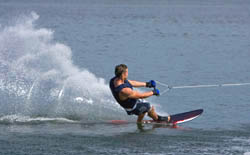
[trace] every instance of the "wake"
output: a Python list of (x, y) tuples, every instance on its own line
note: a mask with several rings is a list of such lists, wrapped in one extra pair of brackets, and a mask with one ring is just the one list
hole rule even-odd
[(34, 23), (40, 18), (34, 11), (30, 14), (25, 16), (20, 16), (17, 20), (15, 24), (5, 27), (0, 27), (0, 95), (1, 99), (0, 104), (0, 121), (14, 122), (17, 121), (27, 121), (38, 118), (41, 119), (52, 119), (62, 118), (70, 121), (87, 120), (128, 119), (126, 114), (114, 100), (108, 86), (103, 78), (99, 78), (86, 69), (80, 69), (72, 63), (72, 50), (66, 45), (55, 41), (52, 30), (45, 28), (37, 28)]

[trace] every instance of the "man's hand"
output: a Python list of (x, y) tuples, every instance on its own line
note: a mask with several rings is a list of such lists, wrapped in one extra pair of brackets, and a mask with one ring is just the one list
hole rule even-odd
[(153, 88), (151, 87), (155, 88), (156, 86), (156, 82), (153, 80), (148, 81), (150, 82), (146, 82), (146, 87)]
[(157, 89), (153, 89), (155, 90), (151, 90), (153, 91), (153, 95), (159, 96), (160, 95), (160, 91)]

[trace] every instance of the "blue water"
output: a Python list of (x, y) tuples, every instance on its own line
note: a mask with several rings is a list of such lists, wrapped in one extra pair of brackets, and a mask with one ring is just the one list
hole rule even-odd
[[(146, 99), (163, 115), (179, 113), (200, 108), (204, 109), (204, 113), (195, 120), (180, 125), (176, 128), (162, 125), (147, 125), (139, 126), (135, 123), (123, 124), (111, 124), (110, 120), (118, 119), (136, 121), (135, 117), (126, 115), (113, 98), (108, 86), (108, 81), (114, 74), (114, 66), (123, 62), (129, 66), (129, 79), (141, 81), (156, 80), (171, 86), (200, 85), (250, 82), (250, 39), (250, 2), (241, 0), (237, 1), (199, 1), (195, 0), (185, 1), (155, 1), (89, 0), (76, 0), (46, 1), (28, 0), (20, 1), (14, 0), (8, 1), (0, 0), (0, 148), (0, 154), (8, 155), (21, 154), (157, 154), (250, 154), (250, 127), (249, 112), (250, 102), (250, 85), (241, 86), (185, 89), (173, 89), (158, 97), (153, 97)], [(157, 85), (161, 92), (165, 91), (166, 87)], [(137, 91), (148, 91), (143, 88)]]

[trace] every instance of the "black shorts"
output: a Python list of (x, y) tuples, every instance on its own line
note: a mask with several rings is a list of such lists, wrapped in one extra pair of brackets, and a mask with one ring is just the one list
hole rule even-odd
[(139, 115), (150, 111), (151, 107), (150, 103), (146, 102), (139, 102), (134, 106), (136, 106), (135, 109), (134, 109), (131, 111), (126, 111), (128, 115)]

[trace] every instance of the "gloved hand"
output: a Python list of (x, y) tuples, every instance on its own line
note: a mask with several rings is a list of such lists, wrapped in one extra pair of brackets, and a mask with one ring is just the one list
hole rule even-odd
[(153, 89), (155, 90), (151, 90), (153, 91), (153, 95), (159, 96), (160, 95), (160, 91), (157, 89)]
[(155, 88), (156, 86), (156, 82), (153, 80), (148, 81), (150, 82), (146, 82), (146, 87), (153, 88), (151, 87)]

